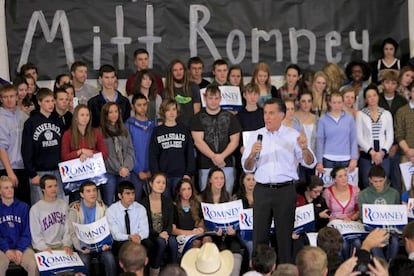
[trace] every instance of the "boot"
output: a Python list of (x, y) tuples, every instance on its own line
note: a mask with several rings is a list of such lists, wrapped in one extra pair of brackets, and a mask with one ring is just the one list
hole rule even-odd
[(160, 272), (160, 268), (150, 268), (150, 272), (149, 275), (152, 276), (158, 276)]
[(242, 261), (242, 257), (241, 254), (237, 253), (233, 253), (234, 264), (233, 267), (232, 271), (231, 276), (239, 276), (240, 274)]

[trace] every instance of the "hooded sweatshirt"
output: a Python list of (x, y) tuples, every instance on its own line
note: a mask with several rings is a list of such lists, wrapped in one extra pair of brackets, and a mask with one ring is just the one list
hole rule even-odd
[(64, 128), (62, 122), (58, 117), (56, 113), (52, 113), (49, 117), (44, 116), (39, 110), (34, 110), (24, 124), (21, 150), (24, 164), (30, 178), (36, 177), (38, 171), (49, 171), (58, 169), (58, 164), (60, 161), (60, 152), (61, 140)]
[(383, 191), (379, 192), (376, 191), (376, 190), (370, 182), (370, 186), (361, 191), (358, 198), (358, 204), (361, 212), (360, 212), (362, 215), (362, 205), (365, 204), (400, 204), (400, 199), (399, 192), (395, 189), (391, 187), (389, 182), (386, 182)]

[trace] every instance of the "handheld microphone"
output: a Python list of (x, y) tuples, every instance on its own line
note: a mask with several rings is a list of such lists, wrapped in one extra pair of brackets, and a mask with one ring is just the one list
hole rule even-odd
[[(258, 134), (257, 139), (257, 141), (261, 143), (263, 139), (263, 135), (262, 134)], [(260, 152), (257, 152), (255, 158), (257, 161), (260, 157)]]

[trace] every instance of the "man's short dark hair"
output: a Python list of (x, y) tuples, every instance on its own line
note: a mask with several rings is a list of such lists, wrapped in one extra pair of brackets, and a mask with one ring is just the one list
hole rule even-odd
[(263, 244), (258, 244), (256, 248), (253, 251), (251, 260), (252, 262), (252, 268), (256, 271), (260, 273), (265, 274), (272, 272), (273, 269), (276, 262), (276, 255), (275, 250), (267, 245)]
[(405, 225), (404, 229), (403, 230), (402, 236), (403, 240), (405, 238), (414, 240), (414, 221), (412, 221)]
[(57, 179), (54, 175), (46, 174), (44, 175), (40, 178), (40, 180), (39, 185), (42, 190), (45, 189), (45, 185), (46, 181), (50, 180), (54, 180), (57, 181)]
[(89, 186), (93, 186), (97, 187), (96, 183), (91, 180), (87, 180), (83, 182), (82, 182), (79, 188), (79, 192), (82, 193), (83, 193), (85, 187)]
[(123, 266), (124, 271), (129, 272), (135, 272), (141, 270), (145, 267), (147, 254), (145, 249), (143, 245), (130, 241), (126, 241), (121, 247), (118, 255), (119, 259), (119, 263)]
[(20, 75), (24, 76), (28, 70), (34, 69), (36, 72), (37, 74), (38, 72), (38, 70), (35, 64), (28, 62), (30, 63), (27, 63), (23, 65), (22, 66), (20, 70)]
[(11, 84), (5, 84), (1, 86), (0, 87), (0, 95), (1, 97), (2, 93), (10, 91), (12, 91), (12, 90), (16, 92), (17, 95), (17, 89), (15, 85)]
[(78, 67), (86, 67), (87, 69), (87, 64), (85, 62), (81, 61), (75, 61), (71, 66), (70, 70), (71, 72), (75, 72), (76, 71)]
[(228, 63), (223, 59), (218, 59), (216, 60), (215, 60), (212, 67), (213, 71), (215, 70), (216, 66), (223, 65), (227, 65), (228, 67)]
[(368, 176), (369, 178), (374, 177), (378, 177), (385, 178), (386, 176), (386, 174), (384, 168), (380, 165), (374, 165), (370, 170)]
[(196, 56), (193, 57), (192, 57), (188, 60), (187, 67), (189, 69), (191, 68), (189, 67), (193, 64), (202, 64), (203, 67), (204, 65), (204, 63), (200, 57)]
[(52, 91), (48, 88), (43, 87), (42, 89), (41, 87), (36, 95), (36, 99), (37, 101), (41, 101), (48, 96), (50, 96), (54, 97), (54, 95)]
[(135, 191), (135, 187), (131, 181), (122, 181), (118, 184), (117, 189), (117, 193), (119, 194), (123, 194), (124, 190), (131, 190)]
[(116, 70), (112, 65), (108, 64), (105, 64), (101, 66), (99, 70), (99, 77), (102, 77), (104, 73), (109, 73), (114, 72), (116, 77)]
[(263, 108), (267, 105), (276, 104), (278, 107), (278, 111), (283, 113), (286, 114), (286, 106), (283, 100), (282, 100), (278, 98), (270, 98), (265, 101)]
[(131, 101), (132, 105), (134, 105), (138, 99), (143, 99), (147, 101), (148, 100), (146, 96), (141, 93), (137, 93), (135, 94), (134, 94)]
[(137, 56), (137, 55), (142, 54), (147, 54), (145, 55), (149, 56), (149, 54), (147, 50), (142, 48), (139, 48), (135, 50), (134, 53), (134, 58), (138, 57)]

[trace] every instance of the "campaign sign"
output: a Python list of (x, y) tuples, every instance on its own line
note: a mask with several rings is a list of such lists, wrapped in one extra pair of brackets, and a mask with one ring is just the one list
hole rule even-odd
[[(221, 100), (220, 105), (222, 109), (236, 111), (241, 110), (242, 106), (242, 97), (240, 89), (238, 86), (219, 86), (219, 87), (221, 94)], [(200, 95), (203, 109), (204, 108), (206, 107), (205, 96), (205, 94), (206, 88), (202, 88), (204, 89), (200, 89)]]
[(239, 216), (240, 235), (243, 240), (249, 241), (253, 240), (253, 210), (254, 209), (251, 208), (247, 209), (243, 209)]
[[(333, 180), (331, 176), (331, 174), (332, 168), (324, 168), (324, 173), (322, 173), (322, 174), (317, 171), (315, 171), (315, 174), (322, 179), (323, 183), (324, 183), (324, 187), (328, 187), (332, 185), (333, 184)], [(348, 178), (348, 183), (353, 185), (354, 186), (358, 186), (359, 177), (358, 174), (358, 168), (355, 168), (353, 172), (351, 173), (347, 172)]]
[[(243, 131), (242, 134), (242, 143), (244, 147), (248, 144), (247, 143), (252, 135), (255, 135), (253, 134), (257, 132), (255, 131)], [(256, 134), (256, 138), (257, 140), (257, 136)]]
[(234, 230), (239, 230), (239, 215), (243, 209), (242, 200), (235, 200), (237, 201), (225, 202), (227, 203), (211, 204), (202, 202), (201, 205), (204, 219), (205, 227), (210, 230), (215, 230), (221, 228), (225, 233), (227, 226), (232, 226)]
[(52, 253), (47, 251), (35, 253), (35, 260), (41, 276), (48, 276), (57, 275), (66, 272), (71, 273), (82, 272), (86, 274), (87, 271), (79, 255), (75, 252), (71, 255), (66, 254), (64, 250), (53, 250)]
[(347, 221), (339, 219), (333, 219), (335, 220), (330, 221), (327, 226), (330, 227), (337, 229), (341, 234), (344, 238), (349, 239), (356, 238), (360, 238), (367, 233), (364, 226), (361, 222), (357, 221)]
[(406, 190), (407, 191), (409, 191), (411, 188), (411, 183), (414, 172), (414, 168), (413, 164), (409, 161), (408, 162), (400, 163), (400, 168), (401, 172), (404, 182)]
[(98, 185), (106, 183), (107, 180), (105, 176), (106, 171), (105, 164), (103, 158), (102, 153), (95, 153), (92, 158), (88, 158), (82, 162), (81, 162), (79, 158), (59, 163), (59, 170), (64, 187), (66, 191), (73, 192), (79, 189), (81, 183), (86, 180), (92, 180)]
[(407, 216), (409, 221), (413, 221), (414, 219), (414, 198), (410, 198), (408, 199), (407, 208)]
[(408, 223), (407, 212), (407, 206), (400, 204), (391, 205), (393, 204), (386, 205), (374, 204), (362, 204), (362, 221), (366, 226), (374, 228), (385, 228), (389, 231), (400, 233), (404, 226)]
[(216, 236), (216, 232), (212, 231), (207, 231), (205, 232), (200, 234), (194, 235), (180, 235), (176, 236), (177, 243), (178, 247), (178, 250), (179, 254), (183, 255), (186, 251), (192, 247), (192, 243), (196, 240), (202, 238), (206, 236)]
[(106, 217), (102, 217), (102, 218), (92, 223), (88, 224), (80, 224), (73, 222), (74, 229), (77, 237), (81, 243), (85, 245), (91, 252), (101, 252), (103, 245), (112, 245), (112, 237), (110, 233), (109, 225), (107, 221)]
[(313, 203), (311, 203), (296, 208), (295, 213), (294, 232), (298, 234), (311, 231), (315, 231), (315, 217)]

